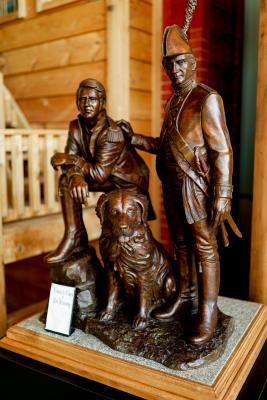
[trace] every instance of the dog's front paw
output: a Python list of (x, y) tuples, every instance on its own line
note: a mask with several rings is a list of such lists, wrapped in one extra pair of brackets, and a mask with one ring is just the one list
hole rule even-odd
[(133, 325), (133, 327), (136, 329), (145, 329), (149, 324), (151, 320), (149, 317), (146, 317), (138, 315), (134, 318)]
[(105, 321), (103, 322), (111, 321), (113, 319), (114, 315), (114, 313), (110, 311), (106, 310), (104, 310), (99, 313), (98, 317), (100, 321)]

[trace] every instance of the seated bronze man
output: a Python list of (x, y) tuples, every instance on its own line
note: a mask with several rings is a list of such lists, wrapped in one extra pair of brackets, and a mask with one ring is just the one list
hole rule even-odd
[[(82, 204), (86, 204), (89, 191), (95, 192), (97, 191), (108, 192), (116, 188), (126, 189), (148, 195), (149, 171), (145, 163), (125, 137), (119, 126), (107, 115), (105, 107), (106, 99), (105, 89), (101, 83), (93, 79), (86, 79), (81, 82), (77, 90), (76, 97), (77, 107), (80, 113), (76, 119), (70, 122), (67, 142), (64, 153), (56, 153), (51, 160), (51, 164), (56, 169), (60, 166), (63, 172), (59, 180), (59, 190), (65, 227), (65, 233), (57, 249), (46, 256), (46, 263), (58, 263), (66, 261), (71, 256), (84, 250), (88, 244), (88, 238), (82, 215)], [(149, 219), (154, 219), (154, 213), (150, 203)]]

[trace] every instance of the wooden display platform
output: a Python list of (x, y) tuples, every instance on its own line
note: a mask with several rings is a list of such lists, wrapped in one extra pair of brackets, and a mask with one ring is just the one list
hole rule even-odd
[[(72, 343), (69, 338), (64, 340), (58, 337), (49, 336), (46, 332), (35, 332), (18, 324), (10, 328), (7, 332), (7, 336), (0, 341), (0, 347), (45, 363), (61, 369), (143, 398), (156, 400), (229, 400), (236, 399), (256, 359), (262, 348), (267, 337), (267, 307), (260, 306), (255, 316), (236, 346), (214, 382), (210, 385), (197, 382), (163, 371), (160, 367), (156, 369), (143, 364), (139, 364), (84, 347), (76, 343)], [(198, 373), (204, 373), (201, 367)]]

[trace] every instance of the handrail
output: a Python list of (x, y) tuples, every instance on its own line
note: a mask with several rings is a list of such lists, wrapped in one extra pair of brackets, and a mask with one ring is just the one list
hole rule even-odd
[(29, 128), (30, 128), (30, 125), (28, 121), (12, 94), (9, 90), (5, 85), (3, 85), (4, 93), (3, 92), (4, 98), (4, 111), (5, 123), (6, 127)]
[(0, 70), (0, 128), (24, 128), (29, 129), (30, 125), (26, 117), (15, 99), (10, 91), (6, 86), (3, 79), (3, 74)]

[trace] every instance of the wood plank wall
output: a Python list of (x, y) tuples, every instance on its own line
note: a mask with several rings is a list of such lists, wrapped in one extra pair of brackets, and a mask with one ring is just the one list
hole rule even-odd
[[(131, 0), (130, 3), (130, 87), (130, 119), (135, 132), (154, 136), (158, 136), (159, 132), (152, 133), (152, 11), (152, 0)], [(156, 179), (155, 164), (155, 156), (149, 154), (141, 151), (140, 154), (146, 161), (151, 171), (152, 179)]]
[(5, 83), (11, 91), (31, 124), (38, 127), (51, 128), (67, 128), (67, 122), (76, 117), (75, 93), (77, 86), (82, 79), (89, 77), (96, 78), (106, 85), (107, 66), (106, 43), (106, 7), (105, 0), (75, 0), (68, 4), (37, 13), (35, 9), (35, 0), (27, 0), (27, 17), (22, 20), (1, 24), (0, 37), (0, 49), (6, 61), (4, 72)]
[(152, 2), (147, 0), (131, 0), (130, 5), (130, 116), (134, 129), (138, 132), (146, 134), (151, 134), (152, 82)]

